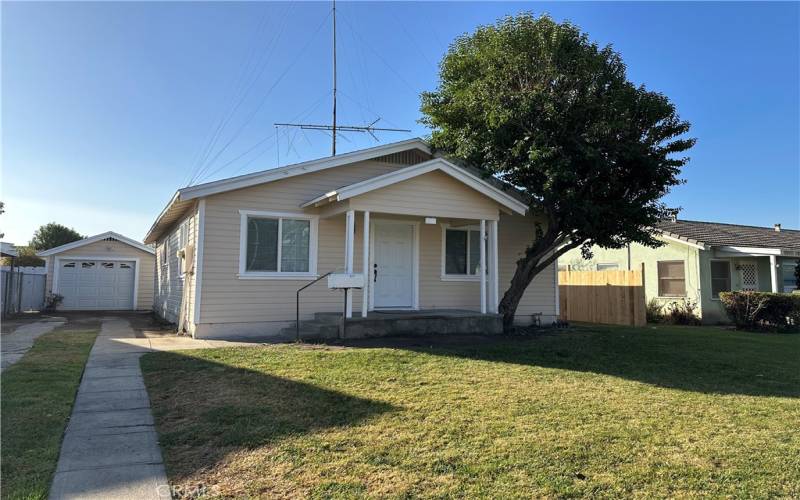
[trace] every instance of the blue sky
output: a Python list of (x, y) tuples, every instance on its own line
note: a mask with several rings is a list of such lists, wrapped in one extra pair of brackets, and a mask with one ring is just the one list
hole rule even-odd
[[(296, 120), (330, 123), (331, 32), (328, 3), (2, 3), (2, 196), (7, 208), (0, 222), (6, 241), (25, 244), (38, 225), (55, 220), (88, 235), (111, 229), (140, 239), (173, 193), (189, 179), (222, 116), (234, 109), (210, 155), (204, 181), (277, 166), (328, 155), (331, 139), (319, 132), (279, 132), (276, 139), (273, 123)], [(683, 176), (688, 182), (667, 196), (669, 204), (682, 207), (681, 218), (761, 225), (783, 222), (784, 227), (800, 228), (800, 39), (798, 3), (338, 3), (339, 123), (362, 124), (382, 116), (382, 125), (413, 129), (412, 134), (383, 134), (384, 143), (428, 133), (419, 123), (419, 92), (436, 87), (438, 62), (452, 38), (505, 15), (528, 10), (575, 22), (600, 44), (612, 43), (627, 63), (630, 79), (670, 96), (698, 139)], [(340, 152), (376, 144), (371, 138), (351, 134), (338, 142)]]

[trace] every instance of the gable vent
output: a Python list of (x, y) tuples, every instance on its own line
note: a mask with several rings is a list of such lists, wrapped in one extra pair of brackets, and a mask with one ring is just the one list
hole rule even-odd
[(412, 149), (375, 158), (375, 160), (380, 162), (401, 165), (406, 165), (408, 166), (417, 164), (429, 160), (431, 157), (423, 152), (416, 149)]

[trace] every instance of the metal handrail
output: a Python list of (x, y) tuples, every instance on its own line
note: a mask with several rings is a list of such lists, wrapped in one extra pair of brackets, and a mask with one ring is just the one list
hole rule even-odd
[(296, 341), (300, 342), (300, 292), (313, 285), (333, 273), (335, 271), (329, 271), (310, 282), (306, 284), (302, 287), (296, 291)]

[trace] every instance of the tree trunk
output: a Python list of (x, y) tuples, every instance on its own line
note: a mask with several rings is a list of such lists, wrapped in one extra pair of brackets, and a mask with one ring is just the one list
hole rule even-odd
[(558, 249), (559, 242), (556, 238), (546, 235), (527, 250), (525, 256), (518, 261), (516, 270), (509, 287), (499, 304), (499, 312), (503, 318), (503, 327), (505, 332), (510, 332), (513, 327), (516, 311), (523, 294), (535, 276), (555, 261), (567, 251), (580, 245), (580, 243), (570, 243)]

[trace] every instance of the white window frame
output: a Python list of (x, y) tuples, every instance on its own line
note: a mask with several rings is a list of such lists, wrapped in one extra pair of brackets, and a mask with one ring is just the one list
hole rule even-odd
[[(473, 225), (454, 227), (449, 224), (442, 224), (441, 243), (441, 264), (440, 275), (441, 281), (471, 281), (480, 282), (480, 278), (479, 274), (450, 274), (446, 273), (446, 232), (449, 230), (467, 231), (467, 269), (469, 269), (470, 251), (469, 231), (476, 231), (480, 233), (480, 225)], [(483, 244), (486, 245), (485, 235), (483, 235)]]
[[(607, 262), (603, 263), (604, 262), (599, 262), (595, 264), (595, 269), (596, 271), (600, 271), (619, 270), (619, 266), (620, 267), (618, 263)], [(607, 269), (600, 269), (600, 266), (613, 266), (613, 268)]]
[(160, 266), (163, 268), (167, 267), (169, 258), (168, 255), (168, 246), (169, 236), (163, 240), (163, 244), (159, 250), (160, 255), (158, 257), (161, 261)]
[[(319, 217), (316, 215), (301, 213), (248, 210), (239, 210), (240, 218), (240, 234), (239, 271), (237, 275), (238, 279), (271, 279), (276, 280), (283, 279), (292, 280), (317, 278), (318, 227)], [(247, 222), (249, 217), (277, 219), (298, 219), (310, 221), (309, 253), (309, 272), (258, 271), (246, 271), (247, 238)], [(281, 229), (282, 225), (279, 221), (278, 228), (278, 245), (277, 262), (280, 269), (281, 255)]]
[[(686, 264), (686, 260), (682, 259), (665, 259), (663, 260), (657, 260), (656, 263), (657, 291), (657, 297), (668, 299), (676, 299), (680, 298), (687, 299), (689, 295)], [(675, 263), (680, 261), (683, 265), (684, 275), (683, 279), (684, 283), (684, 291), (682, 295), (661, 295), (661, 280), (662, 278), (659, 269), (659, 263)], [(665, 279), (678, 279), (674, 278), (668, 277)]]
[[(192, 218), (187, 218), (179, 224), (177, 235), (177, 253), (185, 249), (189, 241), (189, 224)], [(178, 278), (182, 280), (185, 279), (185, 267), (184, 265), (185, 257), (179, 257), (176, 253), (176, 257), (178, 261)]]
[(709, 259), (709, 280), (710, 286), (709, 291), (712, 301), (720, 301), (719, 296), (715, 297), (713, 295), (713, 286), (714, 278), (711, 263), (714, 262), (724, 262), (728, 263), (728, 277), (729, 291), (733, 291), (733, 275), (735, 267), (732, 261), (728, 259)]

